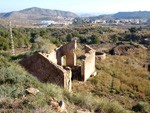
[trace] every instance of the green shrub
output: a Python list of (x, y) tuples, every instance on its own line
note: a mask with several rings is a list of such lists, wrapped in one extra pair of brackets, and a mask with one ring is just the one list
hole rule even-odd
[(37, 43), (33, 43), (31, 47), (31, 50), (34, 51), (38, 50), (39, 47)]
[(91, 38), (91, 43), (95, 44), (99, 44), (100, 42), (99, 41), (99, 37), (96, 35), (92, 35)]
[(130, 39), (130, 43), (132, 46), (133, 42), (132, 39)]
[(23, 70), (20, 66), (16, 65), (8, 67), (1, 67), (0, 71), (1, 75), (0, 76), (0, 95), (6, 97), (14, 98), (22, 96), (25, 92), (24, 92), (26, 88), (30, 87), (34, 84), (30, 84), (35, 80)]
[(72, 38), (72, 34), (68, 34), (66, 37), (67, 41), (70, 42), (71, 41), (73, 37)]
[(11, 64), (9, 63), (7, 58), (1, 55), (0, 56), (0, 69), (2, 65), (3, 66), (9, 66)]
[(97, 85), (98, 84), (100, 80), (97, 78), (90, 78), (89, 80), (92, 84)]
[(11, 55), (12, 54), (8, 53), (4, 52), (6, 53), (0, 53), (0, 56), (2, 56), (8, 59), (8, 61), (11, 57)]
[(118, 41), (118, 37), (115, 37), (113, 40), (114, 43), (117, 43)]
[(88, 109), (93, 112), (95, 111), (96, 112), (113, 113), (127, 113), (130, 111), (128, 111), (121, 106), (118, 102), (110, 102), (108, 99), (100, 98), (95, 97), (86, 93), (80, 92), (81, 93), (76, 93), (72, 94), (68, 93), (65, 92), (64, 96), (67, 97), (68, 101), (75, 104), (76, 105), (81, 106), (79, 107), (83, 107), (87, 109)]
[(56, 97), (58, 99), (62, 100), (63, 98), (63, 89), (58, 86), (51, 84), (40, 84), (39, 89), (39, 90), (43, 92), (47, 95), (51, 96), (52, 97)]
[(137, 105), (132, 108), (135, 112), (149, 113), (150, 111), (150, 105), (146, 102), (139, 102)]

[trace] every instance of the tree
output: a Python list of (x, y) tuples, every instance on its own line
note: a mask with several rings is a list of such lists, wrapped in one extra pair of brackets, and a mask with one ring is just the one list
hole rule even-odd
[(97, 35), (92, 35), (91, 38), (91, 42), (94, 44), (98, 44), (99, 43), (99, 39)]
[(137, 32), (138, 31), (136, 27), (133, 27), (129, 28), (130, 33), (132, 33), (132, 34)]
[(72, 34), (68, 34), (66, 37), (67, 41), (70, 42), (72, 38)]
[(87, 42), (87, 38), (83, 36), (79, 36), (80, 42), (82, 43), (86, 43)]
[(74, 31), (72, 34), (73, 37), (78, 37), (79, 36), (79, 32), (78, 31)]
[(31, 50), (34, 51), (38, 49), (38, 44), (37, 43), (33, 43), (31, 47)]
[(130, 43), (132, 46), (133, 42), (132, 39), (130, 39)]
[(8, 50), (9, 49), (9, 45), (10, 41), (6, 38), (0, 36), (0, 50)]
[(114, 43), (117, 43), (118, 41), (118, 37), (115, 37), (113, 40)]

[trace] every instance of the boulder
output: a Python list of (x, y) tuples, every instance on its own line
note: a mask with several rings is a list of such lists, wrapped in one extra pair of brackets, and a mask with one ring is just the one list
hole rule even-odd
[(29, 88), (25, 90), (27, 91), (26, 92), (30, 94), (37, 95), (35, 94), (39, 93), (39, 90), (35, 88)]

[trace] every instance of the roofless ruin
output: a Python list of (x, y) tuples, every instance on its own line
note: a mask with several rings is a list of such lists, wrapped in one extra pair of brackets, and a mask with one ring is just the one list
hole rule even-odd
[[(91, 75), (95, 75), (96, 74), (95, 69), (95, 53), (96, 51), (89, 46), (87, 44), (85, 47), (85, 53), (81, 63), (81, 65), (76, 65), (76, 56), (75, 51), (77, 47), (77, 40), (74, 40), (58, 48), (53, 50), (49, 53), (41, 53), (35, 54), (27, 58), (23, 59), (20, 63), (25, 69), (40, 81), (43, 82), (48, 82), (56, 84), (60, 86), (62, 86), (70, 91), (71, 91), (71, 80), (75, 79), (83, 81), (86, 81)], [(66, 66), (63, 66), (63, 56), (66, 56)]]

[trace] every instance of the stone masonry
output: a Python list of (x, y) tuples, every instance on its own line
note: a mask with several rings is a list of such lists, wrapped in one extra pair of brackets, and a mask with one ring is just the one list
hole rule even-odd
[[(71, 84), (72, 74), (71, 68), (81, 69), (81, 70), (78, 71), (81, 72), (81, 75), (76, 74), (75, 76), (74, 74), (74, 78), (80, 78), (77, 76), (81, 76), (81, 80), (84, 81), (85, 81), (92, 75), (94, 75), (95, 71), (95, 53), (96, 51), (89, 46), (87, 44), (85, 47), (85, 53), (84, 58), (82, 61), (81, 66), (76, 66), (76, 56), (75, 52), (74, 52), (77, 47), (77, 40), (74, 40), (48, 53), (41, 53), (35, 54), (27, 58), (23, 59), (20, 63), (25, 69), (39, 80), (39, 81), (44, 82), (48, 82), (56, 84), (60, 86), (62, 86), (70, 91), (71, 91)], [(63, 65), (63, 56), (66, 56), (66, 65), (64, 68)]]

